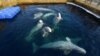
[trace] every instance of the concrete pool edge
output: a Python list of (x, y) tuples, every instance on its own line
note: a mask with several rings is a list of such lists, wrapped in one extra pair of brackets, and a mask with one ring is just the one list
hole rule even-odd
[(65, 3), (68, 4), (78, 7), (82, 9), (88, 13), (94, 16), (99, 19), (100, 19), (100, 16), (97, 14), (87, 9), (86, 8), (75, 3), (69, 2)]

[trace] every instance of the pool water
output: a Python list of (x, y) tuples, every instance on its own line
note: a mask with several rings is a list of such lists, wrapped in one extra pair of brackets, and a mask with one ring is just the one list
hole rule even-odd
[[(42, 50), (41, 52), (41, 50), (34, 54), (33, 53), (33, 49), (34, 49), (32, 45), (32, 42), (34, 42), (39, 46), (44, 45), (42, 44), (55, 41), (64, 40), (65, 40), (66, 35), (67, 36), (71, 38), (72, 39), (77, 39), (75, 38), (82, 39), (76, 43), (79, 46), (84, 47), (82, 48), (86, 49), (87, 53), (86, 55), (79, 54), (74, 52), (72, 52), (67, 56), (100, 56), (100, 49), (99, 45), (100, 43), (99, 39), (100, 35), (100, 30), (99, 23), (97, 19), (98, 18), (96, 18), (88, 13), (85, 12), (85, 11), (74, 6), (62, 4), (55, 4), (53, 5), (29, 5), (24, 9), (21, 10), (20, 14), (19, 14), (12, 20), (2, 20), (1, 22), (5, 23), (5, 27), (0, 31), (0, 56), (65, 56), (61, 51), (57, 50), (58, 51), (46, 50)], [(33, 37), (33, 41), (31, 42), (27, 42), (25, 39), (25, 38), (29, 33), (33, 27), (37, 24), (37, 20), (34, 20), (33, 17), (36, 10), (37, 9), (34, 9), (40, 7), (49, 8), (51, 9), (57, 11), (55, 12), (60, 12), (62, 15), (63, 20), (57, 25), (57, 27), (54, 32), (50, 34), (47, 38), (43, 38), (41, 35), (41, 31), (40, 31), (34, 36)]]

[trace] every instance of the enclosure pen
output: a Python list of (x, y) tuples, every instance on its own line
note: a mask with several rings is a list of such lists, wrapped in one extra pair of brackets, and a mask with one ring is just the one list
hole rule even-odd
[(100, 0), (0, 0), (0, 56), (100, 56)]

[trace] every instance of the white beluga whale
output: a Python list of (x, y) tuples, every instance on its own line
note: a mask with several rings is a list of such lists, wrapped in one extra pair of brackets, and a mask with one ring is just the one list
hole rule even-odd
[(36, 13), (34, 15), (34, 19), (40, 19), (43, 15), (43, 13), (41, 12)]
[(40, 7), (42, 8), (37, 8), (37, 10), (42, 11), (54, 12), (54, 10), (46, 8), (44, 8)]
[(36, 32), (42, 28), (44, 24), (42, 20), (39, 20), (36, 26), (32, 28), (32, 29), (29, 34), (25, 39), (26, 40), (29, 42), (30, 40), (31, 42), (32, 37)]
[(43, 33), (42, 37), (47, 37), (49, 34), (50, 32), (51, 34), (52, 30), (50, 27), (47, 26), (42, 29)]
[(51, 13), (47, 13), (43, 15), (43, 19), (46, 19), (51, 16), (57, 16), (55, 15), (57, 14), (53, 13), (49, 12)]
[(59, 23), (63, 18), (62, 19), (61, 13), (58, 13), (58, 16), (54, 19), (54, 23), (55, 25)]
[(65, 52), (63, 53), (66, 55), (67, 55), (72, 51), (74, 50), (75, 51), (82, 54), (86, 54), (86, 50), (78, 46), (71, 42), (70, 38), (68, 37), (66, 37), (66, 41), (61, 41), (51, 42), (43, 45), (39, 48), (46, 48), (59, 49)]

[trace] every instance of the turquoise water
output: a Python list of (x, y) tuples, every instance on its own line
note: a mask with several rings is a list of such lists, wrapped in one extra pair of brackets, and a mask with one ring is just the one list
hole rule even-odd
[[(59, 50), (39, 50), (37, 53), (33, 54), (33, 49), (32, 42), (34, 42), (39, 46), (44, 45), (42, 44), (55, 41), (64, 40), (65, 40), (66, 35), (67, 36), (71, 38), (77, 38), (82, 39), (76, 43), (80, 46), (87, 50), (87, 54), (85, 55), (79, 54), (75, 52), (74, 51), (69, 54), (68, 56), (98, 56), (100, 55), (100, 51), (99, 42), (100, 44), (99, 38), (100, 34), (98, 33), (100, 33), (100, 29), (98, 20), (96, 20), (96, 18), (89, 14), (84, 11), (83, 10), (73, 6), (69, 5), (60, 4), (58, 5), (31, 5), (27, 6), (24, 10), (23, 8), (22, 11), (13, 19), (15, 20), (2, 20), (5, 24), (5, 28), (1, 31), (0, 32), (0, 56), (66, 56)], [(34, 36), (33, 37), (33, 41), (31, 42), (27, 42), (25, 39), (26, 37), (34, 26), (37, 24), (37, 20), (34, 20), (33, 17), (34, 13), (38, 12), (36, 11), (38, 10), (34, 9), (38, 7), (43, 7), (52, 9), (56, 11), (56, 12), (60, 12), (62, 15), (63, 20), (60, 22), (54, 32), (49, 35), (48, 38), (44, 39), (41, 35), (41, 31), (38, 31), (36, 35)]]

